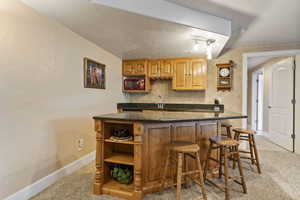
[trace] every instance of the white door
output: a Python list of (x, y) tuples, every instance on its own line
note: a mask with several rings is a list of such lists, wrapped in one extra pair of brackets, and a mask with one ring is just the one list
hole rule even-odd
[(293, 106), (292, 102), (293, 96), (293, 58), (289, 58), (281, 61), (273, 66), (270, 73), (270, 84), (269, 110), (269, 131), (268, 136), (272, 141), (281, 146), (289, 150), (293, 151), (293, 140), (291, 136), (293, 132)]

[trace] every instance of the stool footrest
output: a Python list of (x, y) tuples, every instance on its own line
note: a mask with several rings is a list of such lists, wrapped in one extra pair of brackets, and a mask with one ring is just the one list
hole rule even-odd
[(206, 181), (212, 185), (216, 187), (223, 192), (225, 192), (225, 189), (212, 181), (208, 179), (204, 180)]
[(240, 153), (246, 153), (251, 154), (251, 152), (242, 150), (239, 150)]
[(200, 173), (200, 170), (193, 170), (195, 171), (191, 171), (182, 173), (182, 176), (185, 176), (195, 174)]
[(210, 160), (216, 161), (215, 162), (219, 163), (219, 160), (216, 159), (212, 157), (207, 158)]

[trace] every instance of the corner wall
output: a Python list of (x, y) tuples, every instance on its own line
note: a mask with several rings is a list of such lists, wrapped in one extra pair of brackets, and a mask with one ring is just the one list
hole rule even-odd
[[(121, 89), (121, 60), (115, 56), (79, 36), (68, 29), (40, 15), (17, 0), (2, 0), (0, 4), (0, 90), (0, 125), (1, 129), (0, 150), (0, 199), (4, 198), (75, 160), (95, 150), (95, 137), (92, 116), (103, 113), (116, 112), (116, 103), (124, 101)], [(83, 57), (94, 59), (106, 65), (106, 90), (94, 89), (87, 89), (83, 87)], [(84, 149), (78, 152), (76, 144), (79, 138), (84, 138)]]

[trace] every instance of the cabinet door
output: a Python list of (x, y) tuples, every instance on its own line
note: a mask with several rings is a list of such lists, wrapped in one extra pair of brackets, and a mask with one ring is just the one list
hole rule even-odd
[[(144, 131), (144, 140), (145, 141), (143, 148), (143, 159), (144, 157), (143, 166), (144, 164), (143, 170), (144, 184), (148, 184), (153, 185), (152, 183), (161, 179), (162, 171), (165, 162), (167, 158), (168, 146), (171, 142), (171, 128), (170, 124), (166, 123), (165, 124), (146, 124)], [(171, 174), (167, 175), (170, 176)]]
[(163, 60), (161, 65), (160, 76), (163, 78), (172, 78), (173, 76), (173, 60)]
[(189, 60), (183, 59), (179, 59), (181, 60), (175, 60), (174, 63), (174, 70), (173, 85), (173, 89), (186, 89), (186, 79), (189, 67)]
[(137, 60), (139, 61), (135, 61), (134, 68), (134, 75), (145, 75), (147, 71), (146, 70), (146, 66), (147, 64), (145, 60)]
[(197, 89), (202, 90), (206, 89), (207, 85), (207, 64), (205, 59), (192, 59), (191, 62), (189, 72), (189, 80), (188, 85), (187, 87), (191, 89)]
[(150, 60), (148, 65), (149, 73), (149, 77), (152, 78), (158, 78), (160, 75), (161, 61), (159, 60)]
[(124, 61), (123, 64), (123, 75), (133, 75), (134, 73), (134, 62), (126, 61)]

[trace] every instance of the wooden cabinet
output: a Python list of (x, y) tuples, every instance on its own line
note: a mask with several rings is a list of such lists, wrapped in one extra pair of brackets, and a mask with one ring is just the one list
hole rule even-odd
[(148, 66), (149, 73), (148, 73), (150, 78), (155, 79), (161, 78), (162, 79), (168, 79), (172, 78), (173, 74), (173, 60), (171, 59), (161, 59), (157, 60), (150, 60)]
[(192, 59), (190, 63), (190, 84), (191, 85), (187, 86), (193, 89), (200, 89), (198, 90), (206, 89), (207, 87), (207, 63), (205, 59)]
[(162, 60), (162, 61), (160, 73), (160, 76), (163, 78), (172, 78), (173, 76), (173, 65), (174, 61), (171, 59), (166, 59)]
[(147, 60), (143, 59), (141, 60), (124, 60), (123, 63), (123, 75), (126, 76), (133, 76), (146, 75), (147, 73)]
[(146, 91), (134, 91), (137, 92), (146, 92), (150, 91), (150, 83), (149, 79), (172, 79), (172, 90), (203, 90), (207, 89), (207, 62), (205, 58), (197, 57), (192, 58), (185, 58), (163, 59), (153, 59), (145, 60), (147, 59), (131, 60), (123, 60), (123, 76), (145, 76), (147, 87)]
[(205, 90), (207, 87), (207, 63), (205, 59), (178, 59), (174, 61), (174, 73), (173, 82), (172, 86), (174, 90)]
[(148, 64), (149, 73), (149, 77), (152, 78), (158, 78), (160, 77), (161, 65), (161, 60), (150, 60)]

